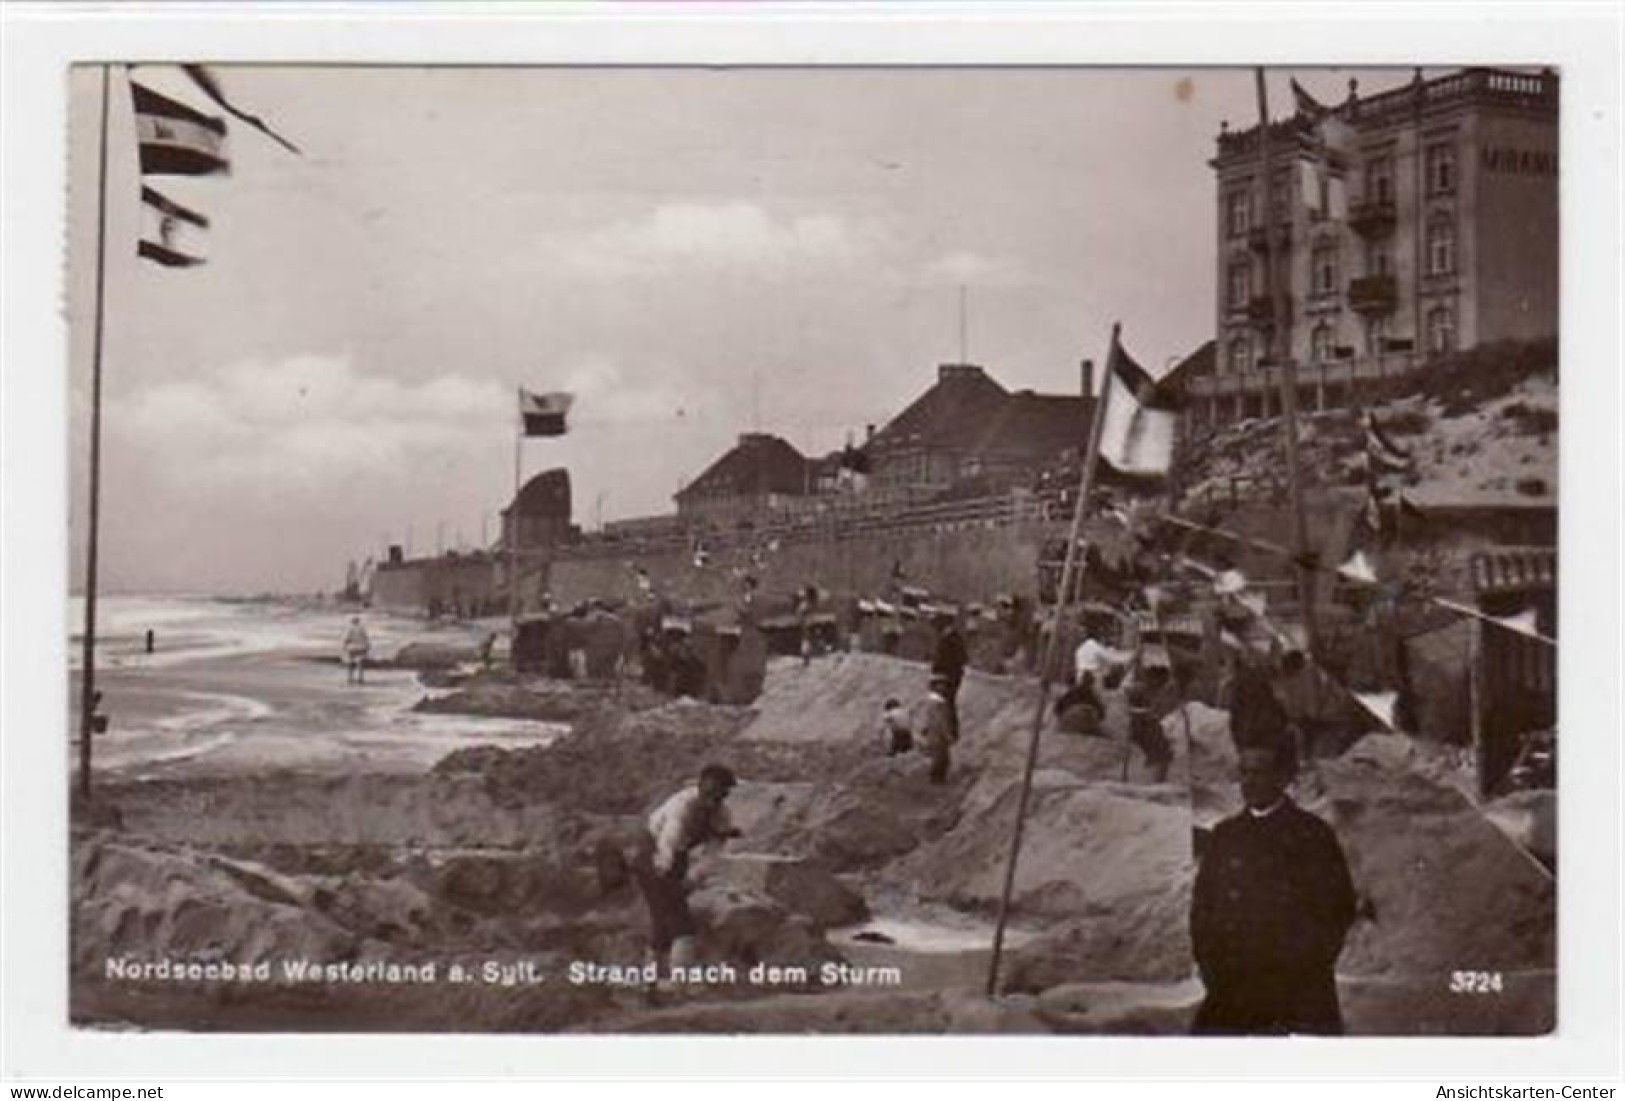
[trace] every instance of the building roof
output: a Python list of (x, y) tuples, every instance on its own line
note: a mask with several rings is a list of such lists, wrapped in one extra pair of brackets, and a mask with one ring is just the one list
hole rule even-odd
[(1082, 448), (1087, 442), (1092, 401), (1081, 396), (1036, 394), (1030, 390), (1008, 394), (978, 435), (972, 438), (969, 450), (978, 455), (1036, 462), (1047, 460), (1070, 448)]
[(707, 497), (754, 495), (773, 493), (801, 495), (809, 491), (810, 472), (808, 460), (794, 447), (782, 438), (767, 433), (747, 433), (740, 436), (737, 444), (674, 495), (678, 501)]
[[(1558, 75), (1553, 71), (1525, 72), (1502, 68), (1466, 67), (1425, 81), (1418, 70), (1410, 81), (1374, 94), (1361, 94), (1353, 84), (1345, 101), (1324, 105), (1330, 114), (1359, 129), (1380, 127), (1440, 111), (1453, 110), (1465, 104), (1498, 108), (1522, 114), (1555, 118), (1558, 106)], [(1294, 147), (1313, 148), (1314, 121), (1299, 113), (1271, 122), (1270, 140), (1277, 153)], [(1222, 130), (1217, 139), (1218, 155), (1213, 164), (1256, 158), (1259, 126), (1255, 125), (1241, 130)]]
[[(564, 468), (554, 468), (539, 473), (528, 480), (517, 495), (514, 502), (519, 507), (520, 515), (571, 518), (571, 484), (568, 470)], [(505, 516), (514, 509), (511, 505), (502, 511)]]
[(979, 366), (967, 364), (945, 364), (940, 366), (936, 383), (883, 427), (864, 447), (872, 455), (923, 448), (967, 450), (1003, 409), (1008, 392)]

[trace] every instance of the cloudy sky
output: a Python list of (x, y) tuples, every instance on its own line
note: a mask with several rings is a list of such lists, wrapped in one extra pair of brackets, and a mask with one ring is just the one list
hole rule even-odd
[[(673, 491), (754, 426), (819, 453), (894, 415), (959, 354), (958, 287), (968, 287), (968, 355), (1007, 386), (1062, 393), (1077, 386), (1079, 358), (1101, 358), (1114, 319), (1140, 361), (1157, 371), (1211, 336), (1215, 204), (1208, 160), (1222, 119), (1241, 126), (1256, 115), (1249, 69), (481, 69), (224, 67), (218, 72), (232, 97), (274, 123), (306, 151), (296, 158), (240, 124), (231, 129), (232, 174), (160, 186), (212, 218), (206, 266), (174, 271), (135, 260), (138, 186), (126, 75), (111, 79), (102, 574), (109, 590), (305, 591), (341, 585), (346, 563), (408, 539), (414, 553), (481, 542), (513, 488), (515, 386), (577, 392), (571, 435), (524, 445), (524, 472), (569, 466), (580, 523), (670, 511)], [(96, 215), (98, 70), (76, 72), (71, 89), (69, 307), (72, 342), (74, 561), (82, 533)], [(1325, 100), (1342, 98), (1349, 72), (1297, 71)], [(1289, 104), (1284, 72), (1270, 86), (1277, 114)], [(177, 88), (160, 69), (139, 69), (136, 79)], [(1366, 73), (1361, 86), (1376, 91), (1394, 79)]]

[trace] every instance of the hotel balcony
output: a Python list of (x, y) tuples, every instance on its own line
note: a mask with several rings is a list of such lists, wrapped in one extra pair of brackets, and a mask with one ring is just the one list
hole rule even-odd
[(1351, 229), (1362, 236), (1370, 238), (1386, 235), (1393, 231), (1397, 218), (1396, 205), (1392, 199), (1376, 199), (1352, 204), (1349, 209), (1348, 222)]
[[(1256, 225), (1249, 228), (1247, 235), (1249, 247), (1254, 251), (1263, 253), (1271, 244), (1265, 226)], [(1292, 229), (1290, 222), (1279, 220), (1276, 224), (1276, 234), (1272, 245), (1278, 248), (1290, 248), (1291, 243)]]
[[(1394, 351), (1381, 356), (1365, 356), (1293, 365), (1299, 410), (1308, 412), (1352, 406), (1381, 392), (1391, 383), (1421, 370), (1425, 359), (1411, 352)], [(1253, 416), (1268, 416), (1279, 412), (1280, 367), (1260, 367), (1241, 373), (1218, 373), (1193, 377), (1186, 384), (1187, 412), (1197, 423), (1218, 424)]]
[(1354, 278), (1349, 285), (1349, 303), (1355, 311), (1362, 314), (1385, 314), (1393, 311), (1397, 303), (1397, 289), (1394, 276), (1380, 274)]

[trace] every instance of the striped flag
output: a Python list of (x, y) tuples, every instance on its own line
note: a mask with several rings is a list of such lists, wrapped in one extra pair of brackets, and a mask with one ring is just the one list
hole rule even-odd
[[(148, 185), (150, 176), (205, 176), (229, 173), (230, 161), (226, 148), (227, 126), (224, 120), (132, 78), (129, 83), (133, 100), (142, 184), (141, 194), (143, 227), (137, 248), (138, 256), (167, 267), (189, 267), (204, 263), (203, 246), (210, 219)], [(226, 97), (217, 78), (201, 65), (182, 65), (181, 70), (215, 105), (297, 154), (299, 150), (260, 119), (233, 105)], [(170, 88), (161, 70), (153, 79), (159, 86)], [(181, 84), (174, 92), (183, 95), (192, 90)]]
[(1110, 352), (1106, 385), (1110, 388), (1100, 442), (1100, 457), (1121, 475), (1166, 476), (1171, 470), (1178, 419), (1178, 402), (1162, 391), (1148, 373), (1132, 359), (1115, 338)]
[(204, 238), (209, 222), (206, 217), (177, 203), (150, 187), (144, 185), (141, 190), (143, 229), (138, 245), (138, 255), (167, 267), (189, 267), (204, 263)]
[(519, 392), (519, 410), (523, 437), (552, 437), (564, 435), (567, 431), (567, 416), (574, 400), (574, 395), (566, 392), (534, 393), (521, 388)]
[(130, 84), (134, 105), (141, 175), (207, 175), (229, 172), (229, 162), (226, 152), (226, 126), (223, 121), (150, 89), (132, 80)]

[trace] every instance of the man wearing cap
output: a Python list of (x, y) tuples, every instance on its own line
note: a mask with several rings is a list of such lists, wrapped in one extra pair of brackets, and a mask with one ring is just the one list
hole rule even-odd
[(694, 921), (688, 905), (686, 878), (690, 852), (699, 845), (715, 845), (740, 835), (723, 804), (737, 781), (731, 769), (718, 764), (707, 764), (701, 771), (698, 783), (673, 794), (648, 817), (646, 830), (634, 855), (632, 870), (649, 910), (651, 951), (664, 976), (668, 964), (675, 969), (695, 966), (697, 953)]
[(1341, 1034), (1343, 1027), (1335, 981), (1335, 964), (1356, 914), (1356, 899), (1344, 853), (1330, 825), (1298, 807), (1286, 792), (1296, 767), (1296, 751), (1290, 736), (1277, 736), (1268, 741), (1241, 745), (1238, 765), (1244, 810), (1218, 824), (1204, 847), (1195, 881), (1190, 919), (1192, 945), (1206, 994), (1194, 1022), (1194, 1033), (1213, 1035)]

